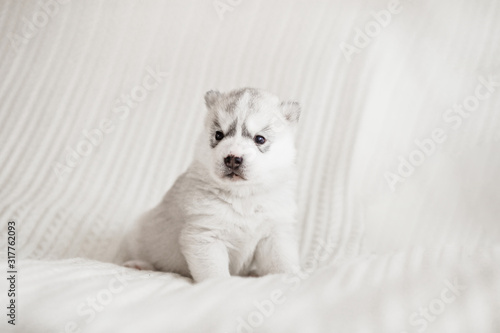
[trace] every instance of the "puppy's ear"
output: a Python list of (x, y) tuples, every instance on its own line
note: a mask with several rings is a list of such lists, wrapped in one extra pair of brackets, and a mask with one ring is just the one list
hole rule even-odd
[(221, 94), (219, 91), (211, 90), (207, 92), (206, 93), (204, 97), (206, 105), (208, 109), (212, 108), (220, 96)]
[(298, 123), (299, 117), (300, 119), (301, 108), (299, 103), (295, 101), (287, 101), (281, 103), (280, 106), (281, 111), (286, 120), (294, 124)]

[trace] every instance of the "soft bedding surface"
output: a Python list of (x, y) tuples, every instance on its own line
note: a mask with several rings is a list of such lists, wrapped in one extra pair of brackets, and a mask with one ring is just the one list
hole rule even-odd
[[(8, 325), (2, 313), (1, 331), (27, 332), (498, 332), (500, 328), (500, 111), (500, 4), (496, 1), (318, 1), (81, 1), (6, 1), (0, 1), (0, 238), (2, 261), (6, 263), (8, 220), (16, 221), (16, 250), (18, 270), (17, 325)], [(298, 190), (298, 235), (304, 272), (295, 275), (232, 279), (194, 285), (189, 279), (166, 273), (129, 270), (116, 264), (122, 233), (137, 215), (154, 205), (189, 163), (204, 112), (203, 95), (209, 89), (227, 90), (247, 86), (264, 88), (284, 98), (301, 101), (303, 112), (297, 138), (299, 179)], [(1, 294), (6, 305), (7, 279), (0, 279)]]

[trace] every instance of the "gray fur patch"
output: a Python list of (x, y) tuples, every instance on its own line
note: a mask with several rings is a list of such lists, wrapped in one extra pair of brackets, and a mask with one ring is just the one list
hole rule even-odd
[(246, 126), (245, 121), (242, 125), (242, 136), (245, 137), (252, 139), (253, 139), (253, 136), (252, 135), (248, 130)]
[(230, 101), (227, 105), (225, 109), (227, 113), (233, 114), (236, 110), (240, 101), (245, 93), (245, 89), (241, 89), (229, 93), (229, 97), (228, 95)]
[[(252, 88), (243, 88), (238, 90), (230, 92), (227, 97), (228, 104), (225, 109), (228, 113), (232, 114), (239, 108), (247, 110), (250, 113), (255, 112), (255, 100), (260, 96), (260, 92), (256, 89)], [(246, 99), (246, 103), (242, 102)]]
[(232, 101), (234, 102), (229, 103), (225, 109), (225, 111), (231, 114), (234, 114), (235, 111), (237, 106), (237, 101)]
[(225, 135), (225, 137), (231, 137), (235, 135), (236, 134), (237, 120), (236, 118), (233, 123), (230, 126), (228, 130)]

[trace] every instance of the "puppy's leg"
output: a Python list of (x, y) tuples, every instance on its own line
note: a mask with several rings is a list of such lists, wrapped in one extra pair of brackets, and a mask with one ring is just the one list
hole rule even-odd
[(256, 272), (260, 277), (267, 274), (288, 273), (292, 273), (299, 269), (300, 269), (296, 243), (293, 237), (274, 235), (267, 236), (269, 237), (261, 239), (257, 245), (254, 257), (256, 268)]
[(229, 259), (227, 249), (223, 242), (217, 239), (200, 235), (188, 234), (184, 233), (180, 240), (183, 254), (188, 264), (191, 275), (196, 282), (200, 282), (209, 279), (230, 277), (229, 266)]

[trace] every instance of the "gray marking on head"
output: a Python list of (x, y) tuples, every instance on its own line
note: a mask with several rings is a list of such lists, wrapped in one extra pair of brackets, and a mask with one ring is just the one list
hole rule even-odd
[(211, 129), (215, 132), (216, 130), (220, 130), (221, 128), (220, 124), (217, 118), (214, 118), (212, 124)]
[(260, 95), (259, 91), (253, 88), (247, 88), (248, 93), (249, 91), (250, 96), (248, 104), (248, 110), (252, 113), (256, 111), (255, 107), (256, 103), (255, 102), (258, 98)]
[[(232, 91), (227, 94), (227, 104), (225, 109), (228, 113), (233, 114), (239, 107), (251, 113), (256, 111), (255, 108), (256, 103), (255, 102), (261, 94), (258, 89), (252, 88), (243, 88), (236, 90)], [(246, 105), (244, 105), (242, 101), (246, 99)]]
[(235, 112), (238, 102), (238, 100), (235, 100), (228, 104), (228, 105), (225, 110), (229, 113), (232, 114)]
[(231, 137), (235, 135), (236, 134), (237, 120), (239, 119), (235, 119), (233, 123), (231, 124), (229, 128), (225, 134), (225, 137)]
[(253, 136), (252, 135), (248, 130), (246, 126), (246, 125), (245, 121), (242, 125), (242, 136), (245, 137), (252, 139), (253, 139)]
[(237, 107), (239, 102), (242, 98), (242, 97), (245, 93), (245, 89), (241, 89), (229, 92), (228, 100), (231, 101), (227, 105), (225, 109), (228, 113), (234, 113)]

